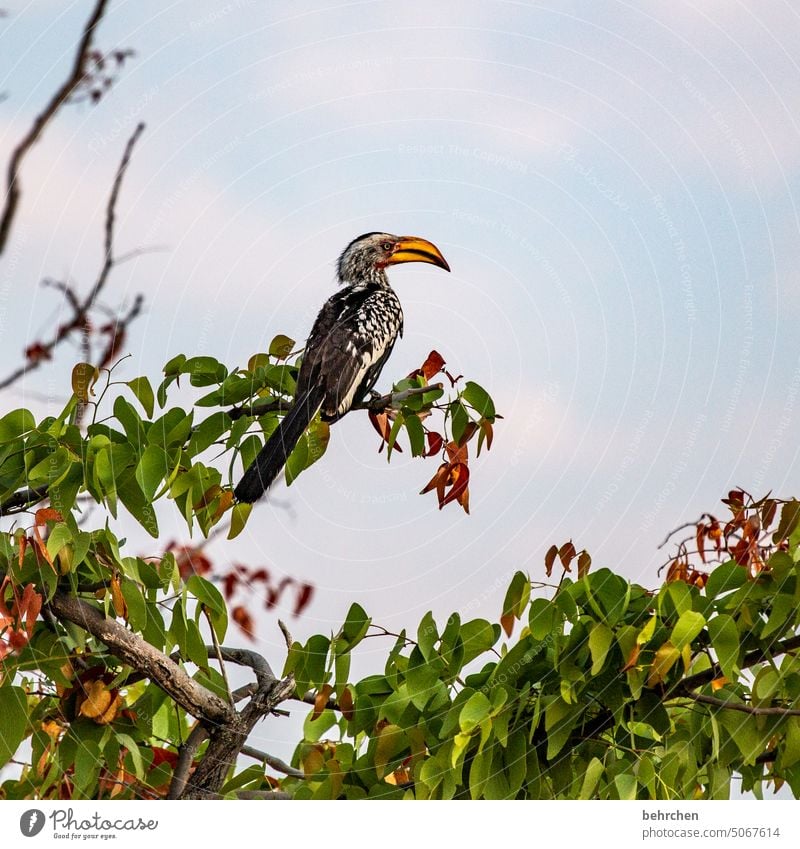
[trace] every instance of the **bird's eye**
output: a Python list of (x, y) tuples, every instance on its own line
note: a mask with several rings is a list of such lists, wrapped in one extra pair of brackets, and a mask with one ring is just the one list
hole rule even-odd
[(388, 252), (388, 251), (392, 250), (393, 246), (394, 245), (390, 242), (384, 242), (381, 246), (383, 250)]

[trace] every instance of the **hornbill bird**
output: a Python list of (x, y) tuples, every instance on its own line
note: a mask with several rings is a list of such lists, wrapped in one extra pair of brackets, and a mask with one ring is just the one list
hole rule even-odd
[(449, 266), (436, 246), (423, 238), (372, 232), (356, 238), (345, 248), (338, 260), (338, 281), (342, 287), (324, 304), (317, 317), (307, 341), (297, 380), (296, 395), (290, 408), (235, 488), (235, 497), (241, 502), (252, 503), (262, 496), (283, 467), (289, 455), (309, 424), (317, 413), (327, 422), (335, 422), (366, 397), (374, 385), (403, 327), (403, 316), (400, 301), (389, 283), (386, 271), (389, 266), (409, 262), (427, 262), (449, 271)]

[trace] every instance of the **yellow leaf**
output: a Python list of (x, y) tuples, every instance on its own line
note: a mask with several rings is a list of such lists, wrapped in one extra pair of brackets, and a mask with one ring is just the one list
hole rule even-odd
[(71, 384), (75, 396), (83, 403), (88, 403), (90, 396), (94, 394), (93, 388), (99, 377), (99, 371), (92, 363), (82, 362), (75, 365), (72, 371)]
[(667, 641), (656, 651), (655, 656), (648, 675), (647, 684), (650, 688), (663, 682), (672, 666), (681, 658), (681, 652), (669, 641)]

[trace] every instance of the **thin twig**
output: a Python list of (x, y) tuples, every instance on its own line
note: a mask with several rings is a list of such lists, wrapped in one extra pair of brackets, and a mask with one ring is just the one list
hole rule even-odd
[(92, 47), (92, 42), (95, 31), (106, 10), (109, 0), (98, 0), (84, 29), (69, 76), (54, 94), (45, 108), (35, 119), (30, 129), (12, 152), (7, 172), (7, 181), (5, 203), (0, 218), (0, 256), (4, 250), (21, 195), (19, 175), (23, 161), (28, 152), (41, 136), (47, 126), (72, 93), (85, 78), (87, 61)]
[(242, 790), (235, 793), (236, 798), (246, 800), (290, 800), (292, 797), (287, 793), (279, 791), (246, 791)]
[(414, 387), (403, 391), (390, 393), (366, 400), (357, 405), (353, 405), (353, 409), (366, 409), (372, 412), (380, 412), (388, 408), (402, 404), (402, 402), (412, 397), (423, 395), (432, 391), (443, 389), (443, 383), (436, 383), (421, 387)]
[(243, 746), (240, 750), (242, 754), (262, 762), (276, 770), (292, 777), (301, 779), (305, 779), (305, 774), (301, 771), (287, 764), (280, 759), (267, 753), (249, 746)]
[(231, 689), (223, 657), (210, 613), (207, 607), (203, 604), (202, 609), (208, 623), (211, 634), (214, 651), (220, 667), (221, 674), (223, 678), (229, 701), (232, 707), (235, 705), (231, 691)]
[[(140, 122), (127, 142), (124, 153), (117, 170), (112, 188), (107, 202), (104, 235), (104, 260), (93, 286), (83, 301), (78, 301), (73, 293), (67, 294), (64, 284), (59, 285), (73, 308), (73, 316), (66, 322), (60, 326), (49, 340), (35, 345), (36, 357), (29, 356), (23, 364), (0, 381), (0, 389), (4, 389), (40, 366), (42, 362), (51, 359), (53, 350), (76, 330), (85, 331), (88, 324), (88, 313), (93, 307), (115, 264), (113, 245), (116, 207), (124, 177), (131, 159), (134, 146), (146, 126)], [(138, 296), (131, 311), (121, 321), (123, 330), (141, 312), (142, 298)], [(118, 346), (119, 331), (112, 327), (111, 338), (103, 357), (110, 360)], [(51, 281), (48, 285), (54, 285)]]

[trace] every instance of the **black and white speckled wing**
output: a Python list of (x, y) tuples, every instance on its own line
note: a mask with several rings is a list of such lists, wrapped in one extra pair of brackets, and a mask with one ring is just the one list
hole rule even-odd
[(402, 334), (403, 316), (399, 300), (392, 290), (384, 286), (354, 286), (341, 290), (331, 297), (322, 308), (309, 337), (298, 380), (298, 394), (316, 386), (324, 386), (323, 416), (333, 422), (348, 412), (353, 404), (362, 400), (375, 383), (389, 355), (398, 336)]

